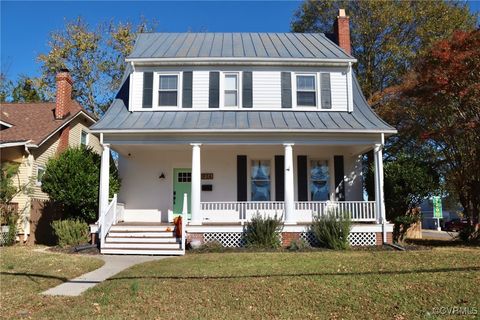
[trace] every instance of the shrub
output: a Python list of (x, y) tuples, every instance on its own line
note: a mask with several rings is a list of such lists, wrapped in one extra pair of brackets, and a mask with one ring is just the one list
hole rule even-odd
[[(81, 146), (74, 148), (70, 148), (63, 152), (58, 157), (52, 158), (47, 162), (45, 173), (42, 178), (42, 191), (46, 192), (52, 200), (63, 204), (67, 213), (67, 218), (79, 218), (89, 223), (95, 222), (97, 218), (98, 207), (100, 170), (101, 156), (91, 149)], [(113, 161), (110, 161), (110, 196), (118, 192), (120, 185), (118, 173)]]
[(298, 239), (300, 240), (295, 240), (291, 241), (290, 245), (288, 246), (288, 250), (291, 251), (305, 251), (311, 249), (311, 248), (310, 244), (306, 241), (302, 239)]
[(281, 243), (279, 235), (282, 229), (281, 218), (273, 217), (262, 217), (258, 212), (246, 226), (245, 237), (246, 245), (247, 247), (264, 248), (276, 248), (280, 247)]
[(63, 247), (74, 246), (86, 243), (88, 243), (89, 237), (89, 229), (88, 225), (84, 222), (79, 220), (58, 220), (52, 222), (52, 227), (56, 236), (58, 240), (58, 245), (63, 248)]
[(349, 247), (348, 235), (349, 235), (351, 228), (351, 221), (348, 213), (344, 212), (337, 215), (333, 212), (329, 212), (325, 215), (318, 215), (314, 216), (314, 220), (311, 227), (311, 230), (314, 234), (320, 246), (323, 247), (338, 250), (343, 250)]

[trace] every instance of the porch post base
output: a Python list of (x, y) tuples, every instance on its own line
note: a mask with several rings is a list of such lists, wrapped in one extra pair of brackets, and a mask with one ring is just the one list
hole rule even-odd
[(200, 221), (190, 221), (189, 220), (188, 225), (197, 226), (202, 225), (202, 222)]
[(286, 221), (285, 220), (284, 225), (297, 225), (297, 222), (293, 221)]

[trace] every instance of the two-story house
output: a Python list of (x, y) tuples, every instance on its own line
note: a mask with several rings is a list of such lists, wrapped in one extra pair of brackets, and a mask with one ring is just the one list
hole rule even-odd
[[(227, 246), (241, 246), (244, 223), (256, 213), (281, 216), (284, 222), (282, 237), (285, 246), (293, 239), (301, 238), (312, 241), (309, 226), (314, 215), (332, 211), (349, 213), (354, 223), (350, 237), (351, 245), (374, 245), (389, 241), (393, 226), (385, 220), (383, 189), (382, 147), (386, 136), (397, 131), (380, 119), (367, 104), (352, 69), (356, 59), (351, 55), (348, 17), (342, 11), (335, 24), (337, 44), (321, 33), (150, 33), (138, 35), (133, 51), (127, 59), (128, 69), (118, 95), (102, 119), (92, 127), (92, 131), (99, 134), (103, 149), (100, 204), (100, 240), (102, 253), (159, 254), (177, 254), (182, 248), (182, 241), (166, 237), (171, 217), (184, 213), (187, 241), (199, 242), (218, 241)], [(376, 201), (364, 201), (362, 182), (362, 154), (375, 150)], [(119, 168), (122, 184), (118, 199), (122, 206), (117, 206), (115, 197), (109, 204), (107, 171), (110, 148), (118, 153)]]
[(37, 230), (39, 220), (52, 220), (44, 215), (44, 206), (49, 199), (48, 195), (41, 190), (41, 179), (46, 167), (48, 159), (57, 155), (67, 148), (82, 145), (88, 146), (100, 153), (101, 149), (98, 138), (90, 132), (89, 127), (96, 122), (96, 118), (85, 110), (78, 102), (72, 99), (73, 80), (68, 70), (63, 70), (57, 74), (56, 81), (57, 89), (55, 102), (22, 103), (0, 103), (0, 158), (2, 165), (6, 162), (18, 164), (18, 172), (14, 178), (14, 186), (20, 190), (11, 201), (17, 205), (19, 216), (19, 234), (20, 240), (27, 241), (34, 243), (36, 238), (41, 240), (50, 237), (51, 232), (50, 223), (43, 223)]

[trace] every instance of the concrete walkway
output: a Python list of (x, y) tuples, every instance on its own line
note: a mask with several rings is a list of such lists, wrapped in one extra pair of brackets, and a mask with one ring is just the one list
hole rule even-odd
[(88, 289), (98, 284), (120, 272), (134, 265), (145, 262), (163, 259), (168, 257), (162, 256), (142, 256), (110, 255), (97, 256), (106, 263), (100, 268), (68, 281), (58, 286), (41, 293), (47, 295), (72, 296), (78, 296)]

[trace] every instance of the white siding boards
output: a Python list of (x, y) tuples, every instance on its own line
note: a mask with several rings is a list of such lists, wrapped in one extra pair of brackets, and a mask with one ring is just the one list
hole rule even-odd
[[(174, 110), (183, 111), (203, 109), (236, 110), (279, 110), (284, 109), (310, 111), (353, 111), (352, 80), (351, 67), (310, 68), (304, 67), (297, 70), (288, 70), (288, 68), (279, 68), (255, 67), (247, 69), (230, 67), (221, 69), (205, 67), (170, 67), (140, 67), (130, 75), (130, 84), (129, 111), (161, 111)], [(158, 93), (158, 74), (178, 74), (179, 105), (175, 107), (161, 107), (157, 105)], [(310, 75), (315, 76), (316, 106), (297, 106), (297, 75)], [(225, 83), (225, 74), (238, 73), (239, 105), (234, 107), (225, 106), (224, 93)], [(324, 108), (326, 100), (330, 100), (331, 108)], [(145, 93), (152, 97), (145, 97)], [(329, 99), (325, 95), (330, 94)]]

